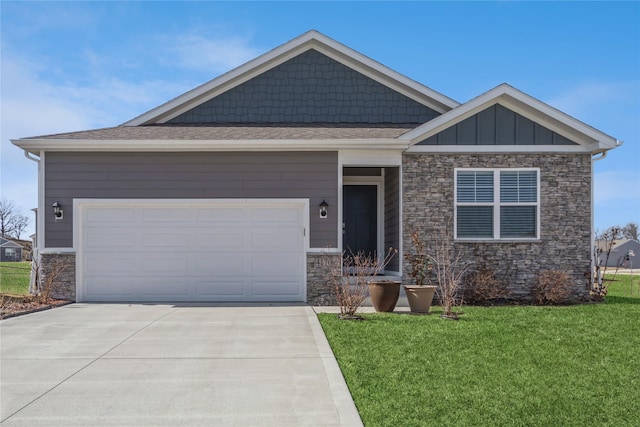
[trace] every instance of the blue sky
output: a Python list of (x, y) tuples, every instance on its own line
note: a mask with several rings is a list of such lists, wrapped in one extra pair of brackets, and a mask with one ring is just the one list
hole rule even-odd
[(611, 151), (606, 159), (595, 163), (595, 224), (598, 229), (640, 221), (640, 2), (162, 2), (14, 2), (0, 1), (1, 29), (1, 197), (11, 200), (26, 214), (37, 202), (37, 168), (8, 139), (118, 125), (313, 28), (393, 69), (462, 103), (505, 82), (624, 142), (623, 146)]

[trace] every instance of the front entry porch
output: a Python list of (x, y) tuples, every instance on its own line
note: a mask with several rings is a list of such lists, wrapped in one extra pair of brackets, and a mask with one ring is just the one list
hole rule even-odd
[(396, 276), (400, 275), (401, 255), (400, 199), (401, 195), (400, 186), (400, 167), (343, 167), (342, 192), (342, 250), (348, 253), (364, 253), (383, 258), (390, 247), (399, 251), (387, 266), (383, 274)]

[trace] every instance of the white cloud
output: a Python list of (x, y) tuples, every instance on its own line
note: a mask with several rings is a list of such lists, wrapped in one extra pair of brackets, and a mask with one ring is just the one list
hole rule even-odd
[(165, 48), (165, 58), (170, 64), (184, 68), (200, 71), (205, 71), (212, 74), (225, 72), (238, 66), (258, 56), (261, 52), (250, 46), (248, 38), (236, 37), (216, 37), (210, 38), (191, 33), (162, 38)]
[[(22, 213), (30, 215), (29, 209), (37, 206), (37, 169), (35, 163), (25, 158), (22, 150), (12, 144), (9, 140), (19, 138), (117, 125), (179, 94), (182, 88), (173, 83), (159, 81), (149, 81), (141, 84), (128, 82), (112, 77), (92, 80), (90, 85), (69, 80), (61, 82), (47, 80), (46, 68), (43, 64), (3, 52), (2, 62), (1, 115), (1, 197), (12, 201)], [(25, 235), (34, 233), (33, 223)]]
[[(132, 68), (157, 66), (158, 57), (142, 57), (150, 62), (142, 64), (139, 57), (132, 57), (122, 54), (117, 62), (127, 69), (128, 81), (120, 77), (118, 69), (106, 70), (105, 64), (113, 63), (113, 59), (92, 51), (85, 51), (85, 63), (72, 65), (55, 63), (55, 59), (44, 55), (40, 57), (15, 54), (18, 50), (4, 44), (2, 53), (1, 122), (1, 196), (12, 201), (24, 213), (30, 215), (29, 210), (37, 205), (37, 171), (35, 163), (25, 158), (22, 150), (10, 143), (10, 139), (118, 125), (192, 88), (195, 84), (184, 79), (169, 81), (159, 77), (147, 79), (139, 74), (130, 75)], [(209, 78), (242, 64), (258, 54), (257, 50), (250, 47), (247, 39), (237, 37), (207, 38), (194, 34), (184, 34), (176, 37), (161, 37), (163, 49), (155, 51), (168, 66), (203, 72)], [(82, 70), (83, 75), (73, 75), (75, 67)], [(34, 232), (33, 223), (26, 234)], [(55, 76), (51, 73), (53, 69), (58, 70)], [(163, 76), (162, 71), (153, 75)]]
[(576, 83), (574, 86), (568, 87), (566, 91), (544, 102), (570, 115), (591, 124), (605, 121), (605, 119), (616, 118), (613, 114), (617, 114), (618, 120), (620, 112), (630, 115), (637, 111), (639, 99), (637, 95), (640, 91), (640, 81), (630, 81), (600, 82), (593, 81)]

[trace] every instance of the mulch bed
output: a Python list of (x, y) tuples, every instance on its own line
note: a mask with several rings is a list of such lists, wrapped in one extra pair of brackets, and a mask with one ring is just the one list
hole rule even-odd
[(3, 295), (1, 295), (0, 315), (0, 319), (4, 319), (45, 310), (72, 303), (67, 300), (50, 299), (44, 302), (39, 301), (32, 297), (18, 297)]

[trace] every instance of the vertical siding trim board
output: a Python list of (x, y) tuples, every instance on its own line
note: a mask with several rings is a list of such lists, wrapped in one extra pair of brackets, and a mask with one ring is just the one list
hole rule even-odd
[(383, 250), (386, 252), (390, 246), (399, 251), (388, 265), (387, 270), (399, 272), (401, 263), (400, 232), (401, 225), (400, 208), (400, 176), (399, 167), (390, 168), (388, 167), (384, 169), (385, 184), (384, 185), (385, 192), (384, 209), (384, 245)]

